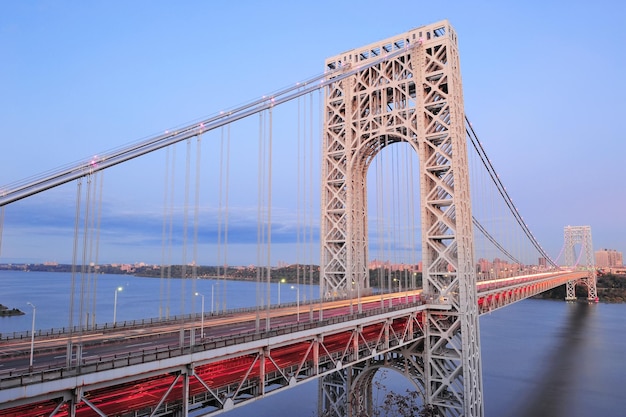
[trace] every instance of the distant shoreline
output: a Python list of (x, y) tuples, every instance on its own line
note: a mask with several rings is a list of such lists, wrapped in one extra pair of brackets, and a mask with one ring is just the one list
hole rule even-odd
[[(196, 266), (195, 271), (197, 279), (219, 279), (254, 282), (258, 279), (257, 268), (253, 266), (243, 267), (236, 267)], [(601, 303), (616, 304), (626, 303), (626, 276), (599, 273), (597, 279), (597, 294)], [(284, 267), (272, 268), (271, 277), (272, 282), (280, 282), (292, 284), (303, 283), (303, 278), (315, 285), (319, 284), (319, 265), (289, 265)], [(96, 268), (97, 274), (110, 274), (129, 275), (146, 278), (160, 278), (163, 272), (160, 267), (153, 265), (139, 265), (128, 268), (128, 265), (101, 265)], [(0, 264), (0, 270), (5, 270), (29, 272), (72, 272), (72, 266), (65, 264)], [(532, 297), (539, 299), (565, 299), (565, 286), (563, 285)], [(170, 265), (166, 273), (170, 278), (181, 279), (182, 275), (190, 275), (193, 267), (188, 265), (185, 269), (180, 265)], [(10, 309), (0, 304), (0, 316), (17, 316), (26, 314), (16, 308)], [(370, 270), (370, 282), (372, 287), (377, 287), (378, 275), (376, 270)], [(586, 299), (586, 289), (581, 285), (577, 285), (577, 298)], [(421, 285), (421, 273), (418, 273), (418, 285)], [(266, 283), (267, 277), (264, 270), (262, 280)]]

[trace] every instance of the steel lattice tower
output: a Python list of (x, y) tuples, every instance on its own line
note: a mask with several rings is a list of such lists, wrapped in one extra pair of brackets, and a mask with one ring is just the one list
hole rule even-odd
[[(452, 305), (450, 312), (424, 315), (425, 341), (419, 352), (412, 352), (421, 357), (425, 403), (434, 406), (442, 416), (483, 416), (482, 381), (472, 223), (462, 87), (456, 33), (447, 20), (411, 30), (394, 37), (343, 53), (326, 60), (328, 70), (343, 67), (348, 71), (364, 65), (356, 74), (333, 83), (326, 89), (322, 159), (321, 233), (322, 297), (346, 296), (369, 291), (368, 264), (367, 189), (367, 171), (373, 159), (385, 146), (398, 142), (406, 142), (419, 154), (422, 236), (423, 291), (434, 300), (444, 300)], [(367, 60), (378, 60), (387, 54), (394, 56), (368, 67)], [(347, 413), (355, 416), (360, 410), (352, 410)]]
[(565, 262), (566, 266), (571, 268), (578, 267), (578, 261), (575, 255), (575, 244), (581, 244), (581, 258), (585, 252), (584, 264), (583, 268), (587, 271), (588, 277), (576, 281), (571, 281), (566, 284), (566, 300), (576, 300), (575, 286), (580, 283), (586, 286), (588, 293), (588, 301), (598, 301), (596, 283), (597, 278), (595, 264), (595, 259), (593, 250), (591, 230), (591, 226), (565, 226), (564, 233), (565, 246), (564, 250), (565, 254)]

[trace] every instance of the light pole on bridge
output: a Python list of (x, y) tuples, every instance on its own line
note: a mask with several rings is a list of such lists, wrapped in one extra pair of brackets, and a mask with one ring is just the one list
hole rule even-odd
[(123, 289), (124, 288), (120, 286), (115, 289), (114, 300), (113, 319), (113, 325), (117, 324), (116, 323), (116, 316), (117, 302), (118, 292), (121, 292)]
[(201, 297), (201, 336), (203, 339), (204, 335), (204, 309), (205, 305), (204, 302), (205, 298), (204, 295), (198, 292), (196, 292), (195, 295)]
[(29, 369), (32, 369), (33, 365), (34, 345), (35, 324), (36, 310), (36, 306), (30, 302), (27, 302), (28, 305), (32, 307), (33, 311), (32, 323), (31, 328), (31, 337), (30, 354)]
[(297, 293), (296, 295), (297, 301), (297, 322), (299, 322), (300, 312), (300, 302), (299, 291), (299, 287), (295, 286), (292, 285), (291, 288), (292, 290), (295, 289)]
[[(281, 303), (281, 284), (286, 282), (286, 280), (287, 279), (283, 278), (279, 280), (278, 285), (278, 291), (277, 304), (280, 305)], [(292, 286), (291, 288), (293, 288)]]

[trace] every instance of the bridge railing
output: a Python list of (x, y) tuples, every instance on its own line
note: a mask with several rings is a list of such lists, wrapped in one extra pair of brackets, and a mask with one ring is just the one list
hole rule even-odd
[[(142, 328), (190, 320), (199, 320), (201, 317), (201, 312), (182, 315), (176, 315), (166, 318), (150, 318), (120, 321), (113, 323), (103, 323), (88, 327), (82, 326), (66, 327), (47, 329), (40, 329), (35, 331), (35, 338), (51, 338), (67, 336), (71, 333), (87, 335), (86, 334), (125, 330), (131, 330), (137, 328)], [(8, 332), (0, 333), (0, 341), (5, 341), (21, 339), (30, 340), (31, 336), (31, 331), (21, 331), (19, 332)], [(256, 311), (256, 307), (241, 307), (243, 308), (231, 309), (221, 312), (205, 313), (205, 317), (212, 317), (216, 316), (252, 312)], [(271, 311), (278, 308), (297, 306), (296, 302), (278, 304), (274, 304), (270, 306)], [(315, 300), (311, 302), (300, 302), (300, 307), (307, 307), (311, 304), (319, 304), (319, 300)]]

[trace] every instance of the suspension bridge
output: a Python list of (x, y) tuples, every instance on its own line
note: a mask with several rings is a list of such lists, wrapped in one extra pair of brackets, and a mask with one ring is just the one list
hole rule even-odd
[[(445, 20), (327, 58), (324, 73), (238, 107), (0, 189), (0, 232), (9, 232), (10, 223), (4, 224), (5, 211), (22, 202), (74, 184), (72, 288), (69, 292), (68, 326), (61, 330), (2, 336), (0, 361), (10, 372), (0, 370), (0, 416), (181, 416), (218, 414), (312, 380), (319, 380), (319, 414), (327, 416), (373, 415), (372, 381), (380, 367), (395, 368), (414, 384), (425, 407), (444, 416), (483, 416), (483, 406), (479, 316), (564, 284), (568, 299), (574, 299), (577, 284), (586, 287), (589, 301), (597, 301), (590, 227), (568, 226), (564, 228), (563, 268), (542, 249), (521, 216), (497, 174), (464, 110), (457, 33)], [(117, 324), (97, 322), (95, 290), (100, 256), (111, 233), (104, 211), (104, 173), (120, 171), (158, 153), (166, 159), (150, 162), (150, 177), (164, 169), (160, 227), (162, 290), (158, 317)], [(217, 313), (196, 307), (197, 268), (209, 243), (219, 279), (227, 280), (235, 232), (244, 221), (233, 188), (256, 198), (249, 211), (255, 212), (257, 304), (234, 312), (226, 308), (226, 294), (218, 294), (222, 307)], [(317, 285), (320, 292), (287, 304), (271, 304), (272, 267), (286, 244), (296, 249), (297, 284)], [(181, 313), (170, 314), (170, 279), (182, 279)], [(212, 225), (207, 226), (202, 208), (213, 204)], [(205, 181), (211, 182), (211, 202), (202, 201)], [(278, 149), (291, 149), (290, 157), (275, 158)], [(298, 204), (293, 213), (283, 209), (286, 200)], [(2, 248), (11, 247), (11, 237), (6, 233)], [(232, 183), (238, 171), (248, 180)], [(203, 159), (206, 154), (219, 157), (211, 163)], [(122, 174), (126, 183), (134, 174)]]

